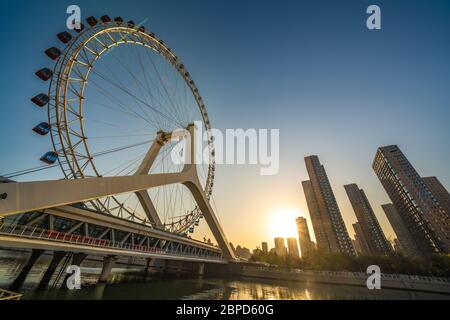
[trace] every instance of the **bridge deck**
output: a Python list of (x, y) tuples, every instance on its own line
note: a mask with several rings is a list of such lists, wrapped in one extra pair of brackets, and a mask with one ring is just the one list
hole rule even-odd
[(102, 239), (98, 239), (72, 234), (43, 229), (31, 226), (15, 225), (2, 225), (0, 228), (0, 247), (31, 249), (41, 249), (55, 251), (59, 251), (82, 252), (87, 254), (100, 255), (108, 255), (131, 256), (160, 259), (216, 263), (223, 264), (228, 262), (224, 258), (212, 256), (205, 251), (197, 253), (185, 253), (178, 250), (170, 249), (164, 249), (139, 245), (134, 245), (127, 243)]

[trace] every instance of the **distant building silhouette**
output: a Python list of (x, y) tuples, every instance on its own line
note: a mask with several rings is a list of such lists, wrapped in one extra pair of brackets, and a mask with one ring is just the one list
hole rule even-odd
[(314, 250), (314, 244), (312, 243), (306, 219), (302, 217), (298, 217), (296, 220), (297, 229), (299, 238), (299, 242), (301, 254), (302, 258), (303, 257), (307, 255), (313, 250)]
[(235, 254), (239, 257), (247, 260), (251, 258), (252, 255), (250, 250), (249, 249), (245, 247), (240, 247), (242, 246), (238, 245), (235, 250)]
[(435, 253), (450, 253), (450, 216), (440, 204), (427, 185), (414, 168), (399, 148), (393, 145), (379, 148), (376, 154), (373, 164), (373, 168), (383, 186), (400, 216), (406, 227), (411, 234), (421, 255), (427, 255)]
[(287, 238), (288, 251), (289, 255), (296, 256), (294, 257), (298, 257), (300, 256), (299, 253), (297, 239), (295, 238)]
[(266, 255), (268, 252), (268, 243), (266, 242), (262, 242), (262, 253), (263, 251)]
[(324, 167), (320, 162), (318, 156), (310, 156), (305, 158), (306, 166), (310, 180), (301, 182), (303, 187), (317, 242), (317, 248), (328, 252), (339, 253), (345, 253), (351, 255), (356, 255), (355, 251), (344, 222)]
[(278, 237), (274, 239), (275, 245), (275, 251), (278, 256), (286, 256), (287, 254), (287, 249), (285, 245), (285, 239), (280, 237)]
[(355, 184), (349, 184), (344, 186), (345, 189), (354, 211), (358, 221), (358, 229), (360, 229), (360, 234), (356, 233), (358, 238), (362, 237), (367, 246), (368, 251), (367, 254), (370, 255), (390, 254), (393, 250), (391, 244), (386, 238), (384, 233), (366, 196), (365, 192)]

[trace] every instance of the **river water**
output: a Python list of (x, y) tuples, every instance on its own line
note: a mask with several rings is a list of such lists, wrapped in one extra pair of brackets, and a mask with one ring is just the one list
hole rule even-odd
[[(430, 293), (385, 289), (375, 290), (359, 287), (296, 282), (288, 281), (278, 281), (248, 278), (229, 278), (221, 279), (200, 277), (186, 278), (173, 276), (169, 277), (154, 277), (143, 281), (141, 276), (122, 276), (121, 282), (104, 285), (94, 285), (96, 275), (83, 279), (83, 285), (81, 290), (71, 291), (54, 288), (44, 291), (36, 291), (36, 286), (45, 271), (47, 263), (41, 262), (34, 266), (21, 290), (24, 295), (24, 299), (157, 299), (170, 299), (244, 300), (268, 300), (272, 299), (295, 300), (368, 299), (443, 299), (450, 300), (450, 296)], [(0, 288), (7, 288), (22, 267), (26, 254), (0, 251)]]

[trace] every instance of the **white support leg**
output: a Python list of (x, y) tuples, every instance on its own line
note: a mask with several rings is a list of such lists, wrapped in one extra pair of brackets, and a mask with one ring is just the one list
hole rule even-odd
[(139, 201), (145, 212), (147, 217), (152, 225), (154, 226), (158, 226), (162, 225), (162, 223), (159, 217), (147, 190), (143, 190), (135, 193)]
[[(163, 132), (158, 132), (157, 137), (144, 158), (144, 159), (134, 175), (148, 175), (150, 170), (162, 147), (164, 146), (166, 138), (166, 134)], [(135, 193), (146, 215), (150, 222), (154, 226), (159, 226), (162, 224), (155, 207), (149, 195), (147, 190), (142, 190)]]
[(213, 235), (218, 243), (224, 257), (228, 259), (236, 259), (234, 252), (228, 242), (216, 216), (203, 190), (199, 180), (197, 172), (196, 155), (197, 148), (196, 143), (196, 129), (194, 123), (188, 126), (189, 135), (189, 139), (186, 144), (187, 151), (186, 155), (189, 159), (182, 172), (187, 172), (191, 179), (183, 183), (190, 191), (201, 211)]

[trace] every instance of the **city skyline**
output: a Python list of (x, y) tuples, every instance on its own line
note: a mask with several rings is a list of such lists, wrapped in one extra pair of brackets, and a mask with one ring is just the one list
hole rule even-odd
[[(213, 126), (219, 128), (281, 128), (280, 174), (272, 177), (260, 177), (258, 168), (250, 166), (218, 166), (214, 191), (217, 214), (230, 241), (253, 248), (263, 239), (273, 239), (275, 235), (268, 225), (281, 210), (307, 219), (313, 240), (315, 240), (306, 202), (299, 182), (308, 178), (302, 158), (316, 153), (325, 164), (345, 224), (348, 231), (356, 220), (342, 185), (354, 182), (364, 189), (387, 237), (393, 239), (394, 233), (380, 206), (390, 201), (370, 167), (377, 147), (397, 143), (423, 176), (437, 176), (447, 190), (450, 185), (450, 173), (447, 167), (450, 151), (439, 141), (447, 141), (450, 95), (446, 87), (450, 80), (450, 46), (447, 42), (449, 22), (445, 13), (449, 11), (448, 3), (439, 0), (432, 9), (419, 2), (378, 2), (383, 11), (383, 31), (371, 34), (365, 27), (365, 6), (355, 0), (340, 5), (331, 2), (274, 4), (261, 2), (262, 11), (250, 4), (235, 3), (229, 7), (205, 2), (177, 4), (186, 15), (173, 15), (171, 5), (160, 2), (150, 4), (130, 1), (131, 5), (124, 9), (120, 4), (100, 1), (93, 3), (80, 0), (83, 16), (119, 15), (141, 21), (159, 34), (182, 56), (204, 96)], [(49, 44), (57, 44), (56, 33), (64, 29), (67, 4), (57, 2), (45, 6), (37, 1), (30, 3), (8, 3), (5, 24), (15, 32), (5, 32), (5, 41), (12, 43), (1, 54), (6, 62), (11, 56), (20, 58), (21, 63), (4, 64), (3, 71), (10, 76), (2, 78), (3, 90), (16, 93), (5, 97), (0, 114), (7, 124), (4, 133), (15, 133), (0, 143), (3, 154), (0, 174), (36, 165), (44, 151), (49, 151), (49, 142), (32, 135), (30, 129), (46, 117), (32, 106), (28, 99), (43, 88), (33, 73), (49, 63), (43, 52)], [(55, 18), (42, 26), (42, 37), (36, 38), (29, 30), (29, 12)], [(264, 31), (280, 40), (277, 50), (261, 47)], [(54, 170), (36, 178), (60, 178), (61, 172)], [(412, 38), (410, 27), (412, 19), (422, 22)], [(204, 226), (199, 226), (197, 238), (209, 237)], [(35, 55), (32, 60), (28, 55), (31, 47)], [(293, 221), (291, 235), (295, 236), (295, 221)], [(243, 224), (253, 227), (243, 232)], [(186, 32), (197, 36), (186, 37)]]
[[(440, 252), (449, 252), (444, 241), (448, 241), (448, 221), (450, 194), (436, 176), (426, 177), (421, 177), (407, 158), (396, 145), (378, 147), (372, 167), (391, 200), (396, 203), (397, 208), (391, 203), (381, 205), (390, 226), (394, 231), (396, 237), (388, 240), (363, 189), (359, 188), (355, 183), (343, 185), (357, 220), (352, 226), (355, 233), (351, 240), (353, 248), (358, 255), (371, 255), (388, 254), (395, 250), (409, 256), (427, 255), (431, 252), (423, 247), (419, 240), (427, 235), (427, 231), (416, 229), (410, 221), (401, 201), (406, 196), (401, 196), (402, 191), (412, 199), (412, 203), (416, 206), (422, 206), (420, 210), (426, 210), (424, 218), (431, 224), (435, 234), (431, 234), (432, 239), (440, 239)], [(332, 222), (326, 222), (327, 216), (333, 211), (337, 212), (339, 221), (339, 208), (334, 199), (334, 194), (324, 167), (317, 156), (307, 156), (305, 162), (311, 180), (302, 181), (303, 190), (308, 203), (308, 215), (312, 216), (313, 232), (321, 234), (320, 242), (321, 249), (330, 252), (350, 253), (342, 250), (339, 243), (330, 243), (329, 237), (333, 237), (340, 222), (335, 228)], [(295, 219), (298, 232), (297, 238), (301, 250), (302, 242), (309, 245), (310, 236), (306, 218), (300, 217)], [(277, 254), (280, 254), (280, 241), (285, 238), (276, 237), (274, 241)], [(399, 183), (398, 188), (391, 182), (394, 175)], [(345, 227), (347, 234), (351, 230)], [(287, 237), (287, 241), (295, 239)], [(402, 212), (401, 216), (396, 208)]]

